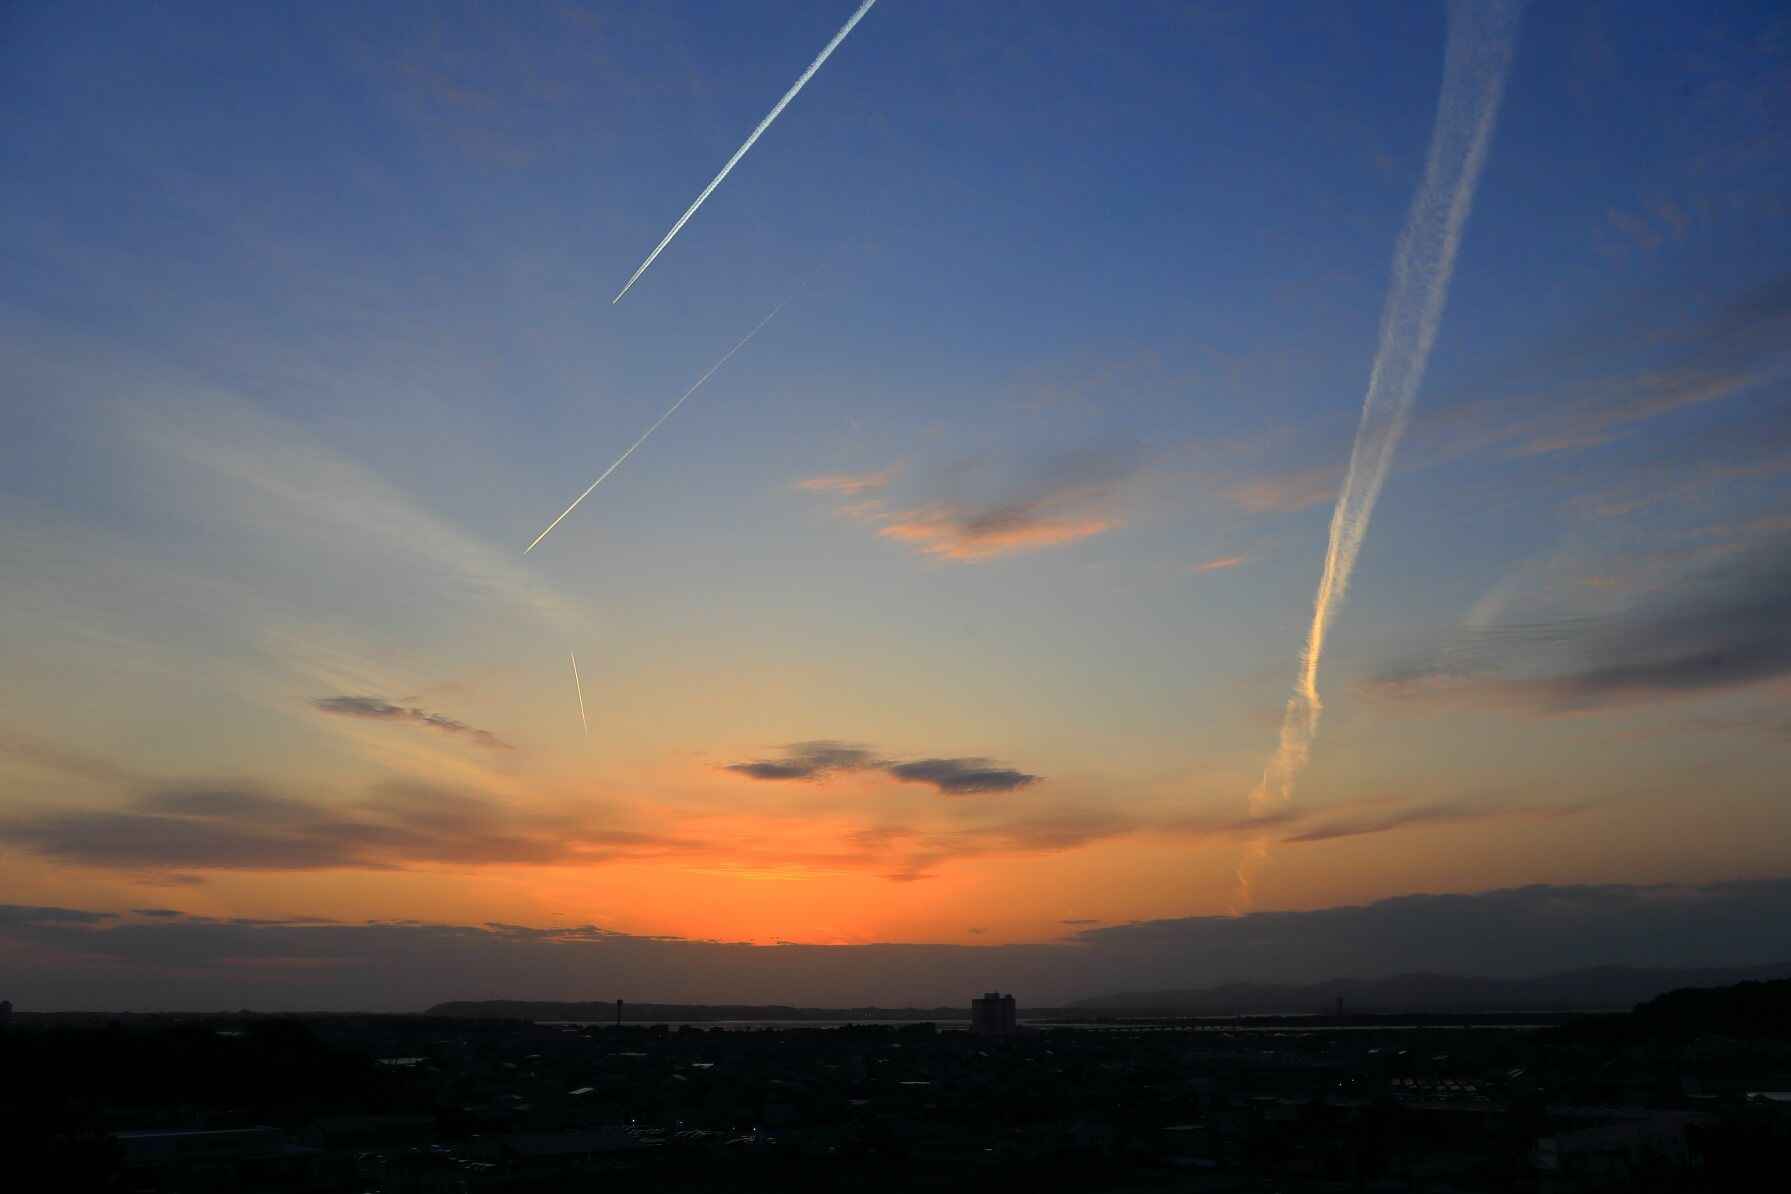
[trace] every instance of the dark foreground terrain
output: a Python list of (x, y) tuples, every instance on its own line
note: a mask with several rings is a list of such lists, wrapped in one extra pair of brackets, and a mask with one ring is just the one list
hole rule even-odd
[(1791, 1165), (1791, 981), (1668, 994), (1626, 1015), (1584, 1017), (1557, 1026), (1403, 1026), (1379, 1019), (1323, 1025), (1117, 1024), (981, 1035), (916, 1025), (756, 1029), (540, 1025), (530, 1021), (389, 1016), (133, 1017), (128, 1022), (16, 1016), (0, 1032), (0, 1187), (24, 1191), (286, 1191), (458, 1194), (463, 1191), (1049, 1191), (1394, 1190), (1675, 1191), (1780, 1189)]

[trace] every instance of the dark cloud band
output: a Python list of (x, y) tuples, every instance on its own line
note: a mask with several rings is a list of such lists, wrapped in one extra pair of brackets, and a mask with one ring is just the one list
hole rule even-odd
[(730, 764), (726, 769), (763, 781), (821, 781), (839, 772), (880, 771), (902, 782), (930, 785), (943, 795), (967, 795), (1011, 792), (1040, 782), (1042, 777), (995, 765), (991, 760), (977, 757), (931, 758), (902, 762), (882, 757), (863, 745), (827, 740), (794, 743), (784, 748), (783, 757)]
[(544, 927), (407, 922), (238, 924), (189, 917), (130, 921), (103, 912), (0, 906), (0, 954), (29, 949), (33, 967), (9, 974), (19, 1006), (115, 1006), (122, 975), (140, 1006), (181, 1009), (223, 1004), (268, 1010), (330, 1007), (417, 1011), (461, 993), (453, 976), (502, 973), (509, 988), (542, 999), (585, 999), (595, 990), (623, 991), (640, 1001), (705, 1002), (721, 990), (742, 1003), (938, 1005), (998, 983), (1035, 1006), (1118, 992), (1203, 988), (1226, 982), (1305, 983), (1345, 976), (1371, 980), (1416, 972), (1510, 978), (1535, 977), (1592, 965), (1651, 967), (1759, 966), (1791, 959), (1791, 879), (1692, 885), (1536, 886), (1471, 894), (1420, 894), (1317, 910), (1191, 917), (1076, 929), (1068, 940), (1046, 944), (983, 946), (949, 944), (763, 945), (641, 936), (592, 926)]

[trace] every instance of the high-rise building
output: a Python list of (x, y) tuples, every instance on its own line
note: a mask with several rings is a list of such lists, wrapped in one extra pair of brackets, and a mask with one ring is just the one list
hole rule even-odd
[(971, 1030), (975, 1032), (1001, 1034), (1012, 1033), (1018, 1030), (1014, 995), (1002, 995), (998, 992), (988, 992), (980, 998), (973, 999), (971, 1003)]

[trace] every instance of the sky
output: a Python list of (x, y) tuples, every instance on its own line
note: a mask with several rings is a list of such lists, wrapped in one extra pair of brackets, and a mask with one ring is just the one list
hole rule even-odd
[[(953, 1004), (1000, 981), (1027, 1000), (1231, 981), (1309, 981), (1428, 968), (1519, 977), (1586, 963), (1744, 965), (1788, 959), (1791, 731), (1791, 17), (1771, 3), (1539, 0), (1523, 8), (1430, 352), (1316, 675), (1325, 717), (1285, 804), (1250, 800), (1277, 752), (1406, 227), (1434, 139), (1451, 9), (1431, 2), (1085, 4), (879, 0), (619, 302), (611, 298), (855, 9), (854, 3), (20, 3), (0, 8), (0, 959), (19, 1007), (384, 1007), (476, 997)], [(540, 531), (719, 361), (711, 377), (525, 558)]]

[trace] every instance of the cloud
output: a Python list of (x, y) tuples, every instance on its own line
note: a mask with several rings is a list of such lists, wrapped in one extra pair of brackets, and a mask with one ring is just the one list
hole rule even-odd
[[(877, 535), (939, 559), (971, 562), (1072, 543), (1104, 533), (1122, 525), (1113, 508), (1123, 487), (1139, 467), (1139, 454), (1134, 448), (1094, 447), (1059, 455), (994, 482), (977, 484), (988, 468), (965, 465), (956, 470), (961, 483), (953, 491), (901, 506), (873, 498), (851, 503), (837, 511), (842, 517), (875, 528)], [(796, 487), (857, 495), (885, 485), (888, 472), (857, 477), (823, 477), (800, 483)]]
[(887, 484), (891, 475), (891, 470), (885, 469), (879, 471), (861, 474), (839, 474), (820, 476), (799, 481), (792, 488), (798, 491), (825, 492), (853, 495), (880, 490)]
[(1625, 426), (1687, 407), (1731, 396), (1753, 381), (1747, 373), (1709, 374), (1695, 369), (1677, 372), (1645, 372), (1607, 380), (1582, 388), (1580, 393), (1562, 402), (1534, 429), (1520, 434), (1519, 440), (1508, 449), (1511, 455), (1539, 455), (1585, 449), (1612, 441)]
[[(1655, 420), (1692, 407), (1718, 404), (1749, 409), (1783, 401), (1784, 343), (1791, 340), (1791, 272), (1782, 272), (1713, 302), (1708, 298), (1707, 271), (1684, 284), (1587, 318), (1559, 337), (1491, 373), (1428, 401), (1415, 415), (1401, 468), (1428, 468), (1487, 453), (1512, 458), (1562, 457), (1609, 445)], [(1767, 412), (1755, 437), (1727, 436), (1721, 429), (1691, 429), (1657, 446), (1658, 462), (1592, 457), (1592, 467), (1575, 462), (1574, 483), (1600, 482), (1662, 494), (1676, 488), (1688, 463), (1721, 477), (1744, 457), (1755, 461), (1769, 448), (1775, 467), (1786, 467), (1783, 422)], [(1334, 497), (1341, 480), (1339, 426), (1310, 442), (1301, 460), (1276, 473), (1232, 486), (1232, 502), (1255, 513), (1294, 513)]]
[(1414, 434), (1432, 440), (1427, 458), (1432, 464), (1474, 451), (1497, 449), (1514, 456), (1562, 453), (1605, 445), (1631, 426), (1691, 406), (1754, 392), (1781, 369), (1781, 347), (1791, 335), (1791, 272), (1784, 272), (1710, 305), (1685, 298), (1703, 293), (1702, 283), (1655, 305), (1668, 309), (1632, 312), (1635, 319), (1619, 336), (1600, 329), (1576, 332), (1543, 349), (1511, 376), (1490, 381), (1495, 396), (1446, 396), (1414, 426)]
[(1318, 805), (1290, 806), (1259, 815), (1180, 813), (1167, 819), (1133, 821), (1127, 831), (1156, 834), (1182, 841), (1209, 843), (1269, 839), (1284, 844), (1305, 844), (1446, 825), (1504, 820), (1541, 820), (1595, 812), (1613, 803), (1608, 800), (1587, 800), (1555, 805), (1525, 803), (1489, 793), (1448, 800), (1414, 800), (1383, 796)]
[[(819, 783), (836, 774), (880, 773), (901, 782), (926, 784), (949, 801), (879, 807), (874, 801), (833, 805), (824, 829), (813, 806), (804, 804), (799, 814), (826, 844), (791, 848), (788, 822), (771, 813), (749, 825), (731, 821), (724, 870), (796, 878), (805, 873), (871, 872), (903, 884), (934, 878), (943, 866), (990, 856), (1023, 857), (1062, 853), (1128, 834), (1182, 844), (1247, 841), (1268, 833), (1283, 843), (1300, 844), (1497, 820), (1538, 820), (1597, 811), (1600, 801), (1545, 806), (1494, 792), (1454, 800), (1383, 797), (1306, 806), (1260, 817), (1167, 810), (1148, 813), (1124, 809), (1107, 800), (1092, 805), (1072, 791), (1020, 801), (956, 798), (1006, 794), (1044, 783), (1041, 777), (975, 757), (896, 760), (864, 745), (827, 740), (793, 744), (779, 756), (735, 764), (726, 769), (762, 782)], [(693, 858), (715, 853), (714, 846), (694, 848)], [(878, 818), (867, 825), (853, 820), (866, 815)]]
[(1053, 855), (1130, 834), (1182, 843), (1231, 841), (1270, 831), (1300, 842), (1408, 830), (1445, 822), (1564, 815), (1582, 808), (1545, 809), (1480, 798), (1461, 805), (1380, 800), (1317, 806), (1273, 818), (1142, 815), (1071, 791), (1035, 794), (1020, 802), (987, 798), (1043, 784), (1040, 777), (978, 757), (899, 759), (863, 743), (817, 740), (792, 744), (771, 757), (736, 764), (726, 770), (763, 782), (816, 783), (838, 774), (856, 773), (927, 785), (949, 800), (844, 801), (823, 812), (807, 801), (797, 810), (736, 810), (709, 826), (687, 818), (678, 836), (602, 824), (585, 813), (542, 813), (432, 784), (390, 784), (342, 801), (304, 798), (247, 782), (137, 785), (118, 807), (102, 809), (47, 808), (0, 818), (0, 843), (64, 864), (111, 869), (127, 882), (159, 886), (196, 884), (219, 872), (467, 868), (488, 865), (563, 866), (658, 862), (762, 878), (797, 879), (819, 874), (868, 874), (905, 884), (933, 878), (944, 867), (979, 858)]
[(1364, 687), (1371, 694), (1395, 698), (1414, 696), (1478, 698), (1551, 712), (1588, 710), (1637, 701), (1687, 698), (1757, 684), (1791, 673), (1791, 534), (1781, 533), (1724, 554), (1715, 564), (1662, 589), (1646, 591), (1628, 610), (1596, 616), (1568, 614), (1533, 624), (1478, 628), (1455, 654), (1426, 667), (1395, 670)]
[(1791, 469), (1791, 407), (1782, 389), (1775, 400), (1757, 404), (1732, 416), (1711, 420), (1660, 442), (1639, 459), (1580, 469), (1577, 474), (1588, 491), (1573, 503), (1587, 513), (1611, 518), (1665, 503), (1684, 503), (1702, 489), (1775, 476)]
[(1233, 555), (1209, 560), (1192, 566), (1191, 571), (1199, 573), (1222, 570), (1240, 566), (1248, 562), (1252, 558), (1245, 555)]
[(0, 928), (15, 928), (25, 926), (71, 924), (94, 924), (118, 918), (116, 913), (80, 911), (51, 906), (0, 905)]
[(360, 696), (333, 696), (314, 700), (314, 705), (322, 712), (365, 719), (401, 721), (424, 726), (492, 749), (511, 750), (511, 746), (491, 733), (417, 707), (403, 707), (391, 704), (378, 697)]
[(411, 922), (264, 925), (120, 920), (108, 913), (0, 906), (0, 956), (27, 949), (33, 965), (9, 970), (10, 996), (19, 1007), (116, 1007), (120, 990), (129, 989), (133, 1007), (179, 1010), (226, 1005), (271, 1010), (355, 1009), (415, 1012), (443, 1000), (472, 998), (575, 999), (823, 1005), (966, 1005), (970, 995), (997, 986), (1035, 1007), (1124, 990), (1184, 989), (1233, 982), (1317, 982), (1343, 976), (1374, 980), (1412, 972), (1510, 978), (1534, 977), (1585, 966), (1744, 966), (1791, 960), (1791, 879), (1700, 884), (1535, 886), (1471, 894), (1411, 894), (1340, 908), (1189, 917), (1077, 928), (1068, 939), (1047, 944), (992, 945), (902, 944), (760, 946), (638, 935), (587, 925), (563, 928)]
[(1013, 553), (1067, 544), (1104, 533), (1120, 525), (1118, 520), (1062, 510), (1057, 499), (1012, 502), (992, 507), (966, 507), (943, 501), (885, 515), (877, 533), (883, 537), (914, 546), (923, 553), (954, 561), (977, 561)]
[(472, 795), (436, 787), (412, 784), (388, 786), (357, 802), (331, 805), (233, 788), (168, 789), (139, 796), (121, 809), (49, 812), (0, 822), (0, 839), (37, 855), (70, 864), (155, 873), (169, 871), (295, 871), (345, 868), (385, 870), (417, 865), (556, 864), (592, 863), (614, 857), (658, 854), (675, 843), (653, 835), (591, 827), (566, 818), (524, 813)]
[(171, 918), (184, 916), (186, 914), (179, 910), (158, 908), (131, 909), (133, 914), (153, 918)]
[[(121, 420), (171, 476), (168, 492), (183, 498), (199, 518), (231, 528), (254, 550), (276, 550), (283, 562), (325, 550), (333, 563), (357, 551), (367, 560), (400, 568), (411, 586), (427, 576), (434, 608), (447, 609), (464, 602), (488, 617), (497, 609), (564, 628), (579, 625), (579, 613), (523, 565), (513, 552), (493, 548), (398, 489), (365, 465), (286, 421), (244, 402), (216, 395), (188, 396), (175, 403), (133, 402), (119, 408)], [(401, 590), (371, 568), (365, 580), (386, 604), (407, 600), (412, 617), (418, 616), (413, 589)], [(338, 590), (345, 580), (338, 574), (314, 570)]]
[(1585, 965), (1716, 965), (1772, 962), (1791, 957), (1791, 921), (1769, 927), (1749, 924), (1752, 915), (1791, 915), (1791, 880), (1772, 879), (1705, 884), (1533, 886), (1472, 894), (1416, 894), (1345, 907), (1152, 921), (1086, 930), (1077, 939), (1104, 952), (1206, 953), (1215, 971), (1252, 973), (1261, 982), (1279, 975), (1299, 981), (1338, 975), (1385, 976), (1410, 971), (1514, 977), (1539, 975)]
[(994, 765), (990, 760), (982, 758), (933, 758), (889, 765), (886, 769), (891, 776), (905, 782), (931, 785), (943, 795), (965, 795), (1015, 791), (1039, 782), (1041, 777)]
[[(1143, 829), (1137, 818), (1106, 809), (1082, 809), (1065, 803), (1053, 808), (1028, 802), (1021, 812), (1008, 812), (1008, 805), (971, 805), (976, 811), (971, 821), (945, 826), (883, 826), (861, 831), (853, 837), (869, 856), (882, 860), (881, 873), (893, 882), (912, 882), (934, 877), (935, 868), (946, 863), (981, 857), (1054, 855)], [(1002, 810), (989, 816), (990, 809)]]
[(1060, 919), (1058, 923), (1068, 926), (1093, 926), (1103, 923), (1101, 920), (1092, 918), (1067, 918)]
[(782, 757), (731, 764), (724, 768), (763, 781), (818, 781), (840, 772), (881, 771), (902, 782), (928, 784), (944, 795), (963, 795), (1012, 791), (1041, 781), (1040, 777), (997, 766), (986, 758), (934, 758), (903, 762), (881, 756), (864, 745), (828, 740), (817, 740), (786, 745)]
[(314, 814), (314, 808), (304, 802), (270, 794), (251, 786), (181, 786), (161, 789), (140, 797), (136, 804), (147, 811), (185, 817), (226, 819), (239, 822), (290, 823), (303, 820)]
[(1232, 501), (1246, 510), (1257, 513), (1295, 513), (1318, 504), (1334, 501), (1342, 484), (1342, 468), (1337, 465), (1327, 464), (1255, 480), (1236, 487), (1231, 492)]
[(139, 778), (133, 773), (83, 752), (39, 738), (0, 728), (0, 759), (108, 783), (120, 784), (134, 782)]
[(784, 748), (782, 759), (755, 761), (728, 765), (725, 769), (768, 781), (803, 780), (821, 780), (838, 771), (853, 771), (879, 767), (883, 765), (867, 748), (855, 744), (823, 740), (790, 744)]
[(1321, 816), (1316, 824), (1284, 836), (1279, 840), (1288, 844), (1320, 842), (1430, 825), (1506, 819), (1539, 820), (1569, 816), (1589, 811), (1601, 806), (1594, 802), (1554, 807), (1532, 806), (1502, 807), (1490, 804), (1461, 801), (1431, 803), (1374, 811), (1357, 812), (1333, 817)]
[(1611, 224), (1642, 248), (1651, 251), (1659, 248), (1664, 240), (1664, 236), (1643, 218), (1617, 208), (1607, 208), (1605, 215)]

